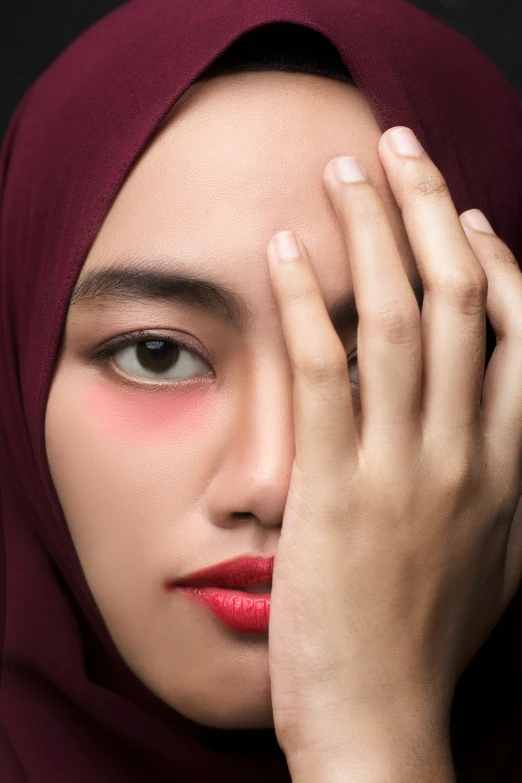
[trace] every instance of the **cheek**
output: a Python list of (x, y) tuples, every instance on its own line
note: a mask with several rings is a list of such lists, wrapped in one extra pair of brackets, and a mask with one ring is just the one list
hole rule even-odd
[(180, 388), (151, 393), (146, 390), (131, 390), (108, 385), (102, 381), (94, 381), (86, 390), (84, 410), (97, 425), (101, 427), (104, 433), (119, 441), (157, 441), (189, 438), (199, 432), (214, 405), (215, 389), (208, 386), (204, 387)]

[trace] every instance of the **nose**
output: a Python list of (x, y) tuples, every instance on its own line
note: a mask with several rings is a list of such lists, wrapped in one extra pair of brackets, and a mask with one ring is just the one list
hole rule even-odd
[(295, 449), (292, 397), (292, 377), (272, 382), (259, 383), (253, 393), (247, 393), (244, 389), (238, 405), (231, 414), (225, 437), (221, 456), (207, 490), (206, 502), (208, 518), (215, 524), (225, 528), (251, 521), (270, 527), (281, 526), (289, 487)]

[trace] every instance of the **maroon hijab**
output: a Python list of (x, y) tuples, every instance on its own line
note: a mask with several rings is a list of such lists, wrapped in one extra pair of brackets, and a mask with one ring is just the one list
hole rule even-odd
[[(108, 633), (83, 576), (49, 472), (44, 441), (44, 419), (51, 378), (71, 292), (89, 248), (129, 170), (172, 105), (209, 64), (244, 32), (271, 22), (294, 22), (318, 31), (333, 43), (370, 105), (382, 132), (397, 123), (412, 127), (447, 180), (458, 212), (481, 208), (518, 259), (522, 261), (522, 101), (490, 61), (461, 35), (401, 0), (134, 0), (99, 21), (65, 50), (23, 97), (7, 130), (0, 162), (0, 292), (1, 492), (5, 554), (0, 561), (3, 645), (0, 702), (0, 777), (7, 783), (88, 783), (114, 781), (129, 783), (217, 780), (272, 783), (291, 780), (273, 730), (233, 731), (206, 728), (182, 717), (151, 693), (124, 664)], [(460, 679), (455, 692), (450, 730), (458, 781), (522, 782), (522, 589)]]

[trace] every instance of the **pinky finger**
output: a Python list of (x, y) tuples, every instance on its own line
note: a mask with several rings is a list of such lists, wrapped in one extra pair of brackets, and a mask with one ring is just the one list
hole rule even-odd
[[(499, 452), (505, 454), (507, 447), (515, 450), (510, 455), (516, 458), (519, 464), (522, 460), (522, 273), (514, 256), (502, 240), (494, 234), (469, 227), (461, 214), (461, 222), (471, 246), (483, 267), (488, 279), (487, 314), (496, 335), (496, 345), (487, 368), (483, 386), (481, 415), (484, 431), (494, 440)], [(482, 215), (477, 209), (469, 212)]]

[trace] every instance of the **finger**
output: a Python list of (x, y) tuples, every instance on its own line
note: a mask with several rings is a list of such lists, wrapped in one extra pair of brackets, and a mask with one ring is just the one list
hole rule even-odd
[(485, 355), (487, 277), (466, 237), (443, 175), (418, 143), (418, 155), (396, 153), (389, 144), (398, 138), (392, 130), (383, 134), (379, 143), (379, 153), (396, 200), (401, 210), (405, 226), (423, 283), (425, 292), (422, 314), (422, 335), (424, 382), (422, 409), (424, 426), (439, 437), (441, 431), (472, 430), (480, 420), (480, 405)]
[(487, 314), (496, 335), (497, 343), (487, 367), (483, 385), (481, 415), (484, 429), (496, 442), (500, 454), (507, 458), (506, 449), (510, 449), (510, 461), (517, 460), (520, 471), (522, 468), (522, 273), (513, 254), (497, 235), (472, 228), (466, 224), (465, 217), (470, 214), (485, 217), (479, 210), (471, 210), (461, 215), (461, 222), (469, 242), (485, 271), (488, 279)]
[[(330, 162), (324, 171), (324, 183), (331, 198), (345, 237), (359, 319), (358, 332), (358, 362), (362, 416), (360, 431), (362, 444), (370, 444), (375, 438), (379, 441), (376, 445), (383, 450), (382, 433), (392, 430), (394, 447), (399, 448), (399, 440), (410, 443), (413, 430), (419, 429), (422, 374), (420, 315), (419, 308), (398, 249), (388, 215), (380, 197), (367, 179), (350, 181), (350, 174), (358, 162), (353, 158), (338, 158)], [(344, 181), (337, 178), (338, 162)]]
[[(343, 345), (330, 320), (319, 284), (302, 241), (296, 247), (292, 245), (293, 232), (283, 230), (270, 240), (268, 247), (269, 272), (280, 315), (293, 375), (293, 395), (296, 459), (299, 468), (312, 477), (316, 474), (327, 475), (337, 474), (340, 468), (357, 460), (357, 439), (346, 354)], [(299, 253), (285, 260), (279, 256), (279, 252)]]

